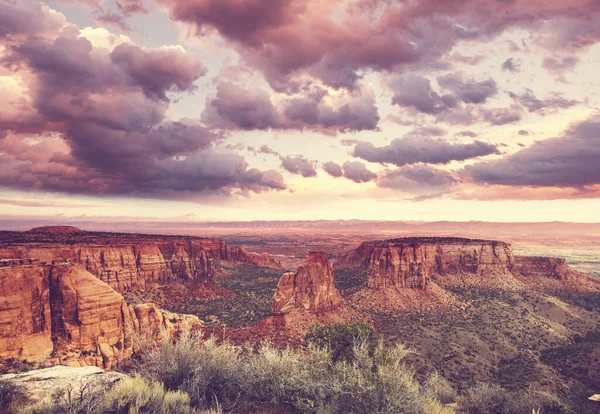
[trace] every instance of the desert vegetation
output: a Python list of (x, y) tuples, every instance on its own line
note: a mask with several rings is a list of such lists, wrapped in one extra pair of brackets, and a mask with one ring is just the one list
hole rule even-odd
[(204, 339), (200, 333), (185, 329), (174, 341), (165, 334), (161, 342), (143, 342), (139, 362), (130, 374), (114, 384), (87, 384), (76, 389), (70, 387), (33, 403), (27, 403), (23, 391), (7, 382), (0, 382), (0, 404), (9, 412), (20, 414), (146, 413), (150, 414), (253, 413), (327, 414), (362, 413), (434, 413), (503, 414), (540, 412), (549, 414), (570, 413), (569, 409), (552, 396), (531, 389), (512, 391), (496, 385), (477, 384), (459, 396), (447, 380), (435, 373), (419, 380), (406, 361), (413, 352), (400, 345), (389, 347), (384, 345), (366, 323), (348, 325), (316, 326), (309, 330), (305, 347), (301, 349), (279, 349), (267, 343), (251, 346), (239, 346), (212, 338)]

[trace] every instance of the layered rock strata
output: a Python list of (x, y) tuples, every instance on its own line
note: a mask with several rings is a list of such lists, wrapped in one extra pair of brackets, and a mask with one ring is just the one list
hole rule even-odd
[(440, 275), (466, 273), (481, 275), (492, 274), (506, 274), (511, 272), (515, 264), (514, 256), (510, 245), (504, 242), (455, 238), (404, 238), (362, 243), (357, 249), (341, 254), (338, 258), (336, 266), (368, 271), (368, 287), (373, 289), (426, 288), (434, 274)]
[(9, 232), (0, 232), (0, 260), (19, 260), (24, 261), (36, 259), (43, 263), (66, 262), (80, 264), (88, 271), (122, 294), (137, 287), (143, 289), (151, 286), (177, 280), (200, 283), (211, 281), (215, 275), (216, 268), (221, 261), (231, 261), (271, 267), (280, 269), (281, 265), (267, 254), (262, 255), (250, 253), (239, 247), (229, 247), (221, 240), (186, 237), (80, 232), (66, 232), (52, 233), (36, 231), (31, 233)]
[(243, 247), (234, 246), (229, 248), (229, 256), (230, 260), (248, 264), (252, 264), (258, 266), (281, 270), (283, 268), (280, 262), (267, 253), (252, 253), (245, 250)]
[(588, 279), (588, 275), (570, 268), (565, 259), (561, 258), (543, 257), (517, 256), (515, 258), (515, 271), (524, 276), (539, 276), (552, 278), (567, 281), (583, 281)]
[(325, 252), (321, 251), (311, 251), (305, 264), (299, 267), (296, 272), (287, 272), (282, 275), (278, 284), (271, 311), (275, 315), (282, 315), (297, 309), (314, 313), (318, 313), (333, 310), (340, 306), (341, 294), (334, 286), (334, 272)]
[(34, 262), (25, 264), (5, 261), (0, 269), (0, 348), (0, 360), (14, 359), (31, 362), (39, 362), (54, 358), (61, 364), (80, 366), (92, 365), (110, 370), (131, 356), (136, 346), (135, 338), (140, 335), (159, 339), (161, 328), (172, 334), (186, 326), (203, 326), (196, 316), (175, 314), (161, 310), (153, 304), (144, 304), (128, 306), (122, 296), (109, 286), (87, 271), (83, 266), (66, 263), (56, 263), (52, 265), (44, 265)]

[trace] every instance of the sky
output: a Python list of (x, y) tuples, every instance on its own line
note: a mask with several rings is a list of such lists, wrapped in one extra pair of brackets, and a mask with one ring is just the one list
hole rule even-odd
[(564, 221), (598, 222), (600, 207), (600, 0), (585, 0), (55, 0), (50, 1), (0, 0), (0, 217), (123, 217), (158, 218), (187, 217), (207, 221), (351, 219), (401, 220)]

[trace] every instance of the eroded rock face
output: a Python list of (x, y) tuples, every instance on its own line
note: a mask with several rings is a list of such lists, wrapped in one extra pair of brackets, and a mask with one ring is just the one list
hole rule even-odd
[(176, 280), (200, 283), (212, 281), (219, 261), (232, 261), (276, 268), (281, 268), (279, 263), (267, 254), (251, 254), (238, 247), (228, 247), (222, 240), (190, 237), (102, 233), (93, 233), (81, 231), (71, 232), (36, 231), (32, 232), (5, 232), (0, 235), (0, 260), (21, 260), (38, 259), (41, 263), (69, 262), (83, 265), (87, 271), (91, 273), (120, 293), (124, 293), (132, 289), (143, 289)]
[(340, 305), (341, 295), (334, 285), (334, 276), (333, 269), (327, 258), (326, 252), (320, 251), (310, 252), (306, 263), (298, 268), (296, 272), (285, 272), (279, 281), (272, 308), (272, 312), (275, 316), (288, 313), (295, 309), (305, 310), (314, 313), (329, 311), (335, 309)]
[(356, 249), (340, 255), (336, 265), (343, 268), (365, 269), (368, 273), (368, 287), (375, 289), (398, 288), (426, 288), (433, 274), (444, 275), (448, 274), (469, 273), (480, 275), (496, 273), (504, 274), (511, 272), (514, 266), (514, 257), (510, 245), (504, 242), (453, 238), (405, 238), (382, 241), (364, 242)]
[(253, 264), (258, 266), (281, 270), (283, 268), (280, 262), (275, 259), (267, 253), (253, 253), (247, 252), (243, 247), (234, 246), (229, 249), (230, 260), (249, 264)]
[(571, 269), (568, 265), (565, 259), (561, 258), (541, 257), (533, 257), (517, 256), (515, 259), (515, 271), (524, 276), (540, 276), (553, 278), (565, 281), (581, 281), (587, 279), (587, 275), (581, 272)]
[(150, 336), (159, 340), (161, 327), (171, 333), (175, 333), (186, 325), (199, 327), (203, 324), (197, 317), (190, 315), (180, 315), (164, 311), (152, 304), (128, 306), (122, 296), (108, 285), (87, 271), (83, 266), (60, 262), (49, 266), (33, 263), (29, 264), (14, 264), (0, 268), (0, 324), (3, 328), (0, 333), (0, 359), (16, 359), (34, 362), (46, 361), (51, 355), (62, 365), (84, 366), (91, 365), (106, 369), (112, 369), (131, 356), (136, 347), (135, 339), (136, 335)]
[(53, 344), (51, 338), (51, 317), (49, 297), (49, 281), (45, 274), (41, 265), (35, 261), (5, 261), (0, 262), (0, 359), (17, 357), (37, 362), (49, 357), (53, 349)]

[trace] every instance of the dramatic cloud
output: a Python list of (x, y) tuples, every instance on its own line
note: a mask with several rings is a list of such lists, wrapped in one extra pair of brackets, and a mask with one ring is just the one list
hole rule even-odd
[(208, 98), (205, 110), (202, 115), (203, 121), (214, 128), (225, 130), (264, 130), (273, 129), (288, 130), (295, 129), (299, 130), (308, 129), (327, 133), (370, 130), (376, 129), (379, 119), (373, 95), (369, 94), (339, 98), (334, 106), (326, 102), (325, 98), (328, 94), (325, 90), (317, 88), (311, 91), (286, 100), (279, 105), (283, 109), (279, 111), (272, 102), (269, 94), (261, 89), (243, 88), (229, 83), (225, 83), (218, 86), (216, 95)]
[(40, 3), (12, 1), (2, 1), (0, 4), (0, 40), (3, 38), (9, 38), (22, 35), (29, 36), (44, 37), (56, 33), (66, 22), (65, 18), (59, 13), (54, 12), (49, 9), (47, 5)]
[(138, 84), (147, 96), (167, 100), (167, 91), (174, 89), (180, 91), (190, 90), (195, 80), (206, 74), (207, 70), (195, 55), (186, 54), (181, 48), (162, 48), (151, 50), (146, 50), (131, 44), (123, 44), (116, 47), (111, 54), (111, 60), (129, 76), (132, 82)]
[[(18, 18), (14, 23), (1, 26), (11, 45), (1, 57), (3, 67), (19, 76), (21, 97), (18, 111), (7, 112), (0, 116), (1, 140), (1, 185), (14, 188), (92, 194), (123, 194), (165, 198), (193, 198), (204, 195), (256, 192), (285, 189), (286, 185), (278, 171), (263, 172), (250, 168), (243, 157), (233, 151), (218, 148), (219, 138), (197, 121), (186, 119), (175, 121), (166, 118), (170, 103), (169, 93), (192, 91), (196, 80), (207, 72), (195, 55), (188, 54), (181, 47), (141, 48), (132, 44), (120, 44), (112, 50), (95, 46), (73, 25), (62, 31), (52, 31), (48, 22), (60, 22), (63, 16), (44, 7), (32, 6), (25, 10), (9, 11)], [(29, 21), (18, 16), (26, 16), (35, 20)], [(46, 36), (37, 36), (42, 29)]]
[(338, 164), (330, 161), (323, 164), (322, 167), (325, 172), (334, 177), (338, 178), (343, 176), (343, 171), (342, 167)]
[(582, 187), (600, 184), (600, 115), (595, 115), (587, 120), (572, 126), (560, 137), (537, 142), (530, 146), (502, 159), (491, 161), (482, 162), (466, 167), (463, 173), (478, 183), (507, 185), (511, 186), (560, 187)]
[(442, 139), (407, 137), (391, 141), (389, 145), (382, 147), (375, 147), (372, 143), (366, 142), (360, 142), (354, 147), (353, 155), (370, 162), (386, 164), (392, 164), (400, 167), (405, 165), (418, 163), (445, 164), (455, 160), (460, 161), (487, 155), (498, 153), (497, 146), (479, 141), (466, 144), (459, 143), (454, 144)]
[(527, 108), (529, 112), (534, 112), (542, 114), (571, 107), (579, 103), (578, 101), (564, 98), (560, 93), (552, 93), (547, 99), (540, 99), (536, 97), (532, 90), (527, 88), (524, 93), (520, 94), (521, 95), (509, 91), (509, 96), (517, 103)]
[(390, 86), (394, 94), (391, 100), (393, 104), (405, 107), (411, 107), (420, 112), (432, 115), (438, 114), (456, 106), (458, 102), (456, 97), (450, 94), (440, 95), (432, 89), (430, 80), (419, 75), (413, 74), (409, 74), (411, 75), (394, 77), (390, 82)]
[(211, 100), (207, 102), (207, 109), (203, 112), (202, 117), (203, 121), (213, 127), (224, 129), (241, 129), (248, 130), (257, 129), (262, 130), (283, 128), (283, 121), (271, 101), (269, 94), (265, 91), (258, 89), (245, 89), (229, 83), (225, 83), (218, 86), (216, 96)]
[(280, 157), (283, 168), (287, 171), (293, 174), (298, 174), (304, 177), (313, 177), (317, 176), (317, 172), (315, 168), (315, 162), (309, 160), (302, 156), (288, 156), (284, 157)]
[(434, 191), (446, 190), (458, 182), (449, 172), (426, 165), (408, 165), (394, 170), (388, 170), (381, 174), (377, 180), (377, 185), (380, 187), (414, 193), (430, 193)]
[(512, 108), (488, 109), (483, 105), (491, 98), (498, 94), (498, 86), (493, 79), (478, 80), (468, 79), (463, 74), (450, 74), (438, 77), (439, 91), (435, 91), (429, 78), (414, 74), (394, 76), (388, 83), (393, 93), (392, 104), (404, 107), (416, 112), (434, 116), (440, 121), (452, 124), (469, 125), (485, 122), (495, 125), (500, 125), (521, 120), (520, 107)]
[[(285, 0), (274, 2), (266, 0), (241, 1), (235, 0), (156, 0), (167, 9), (173, 19), (191, 25), (200, 37), (217, 32), (235, 47), (247, 63), (263, 71), (273, 88), (280, 91), (296, 91), (302, 86), (301, 75), (310, 74), (332, 87), (353, 89), (366, 70), (393, 71), (403, 66), (420, 65), (435, 65), (460, 42), (492, 39), (507, 29), (529, 27), (539, 22), (545, 22), (538, 44), (545, 46), (550, 33), (563, 40), (566, 48), (572, 49), (586, 47), (597, 40), (594, 17), (600, 8), (596, 0), (553, 1), (531, 0), (499, 1), (478, 0), (450, 1), (412, 0), (397, 2), (371, 0), (352, 2), (309, 0)], [(576, 22), (588, 18), (585, 27), (590, 36), (577, 29)]]
[(376, 174), (367, 169), (364, 163), (357, 161), (352, 162), (348, 161), (343, 164), (343, 169), (344, 177), (357, 183), (369, 182), (377, 178)]

